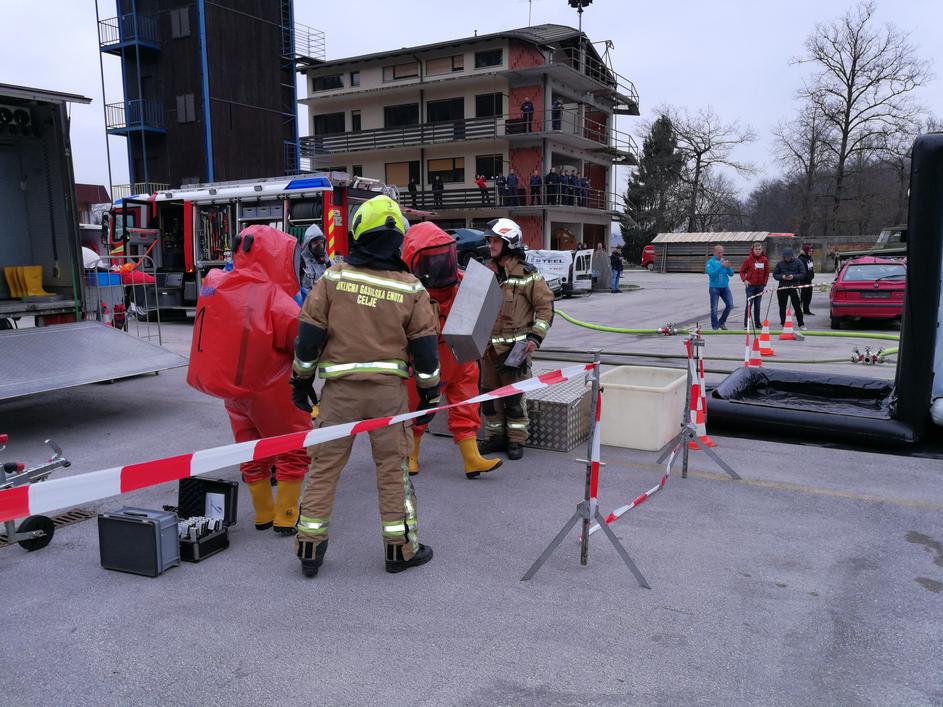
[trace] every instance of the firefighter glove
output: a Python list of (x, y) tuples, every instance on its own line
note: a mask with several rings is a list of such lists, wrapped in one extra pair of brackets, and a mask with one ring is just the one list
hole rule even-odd
[[(440, 396), (438, 386), (430, 388), (422, 388), (418, 389), (420, 400), (417, 410), (424, 410), (436, 407), (440, 404)], [(433, 412), (416, 418), (416, 423), (420, 425), (425, 425), (429, 424), (436, 414)]]
[(301, 410), (310, 414), (312, 410), (318, 403), (318, 398), (314, 389), (314, 377), (304, 378), (293, 372), (289, 382), (292, 389), (291, 395), (293, 404)]

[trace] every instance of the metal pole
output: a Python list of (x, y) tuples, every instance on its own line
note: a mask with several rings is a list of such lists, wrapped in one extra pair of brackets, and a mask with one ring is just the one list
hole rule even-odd
[[(689, 335), (687, 338), (688, 358), (687, 381), (687, 387), (684, 410), (682, 420), (682, 431), (691, 423), (690, 417), (691, 391), (693, 382), (692, 371), (692, 366), (695, 359), (694, 357), (695, 351), (693, 344), (693, 336)], [(687, 478), (687, 474), (689, 455), (689, 449), (687, 440), (682, 438), (683, 451), (682, 454), (682, 478)]]
[(587, 444), (587, 458), (584, 497), (584, 502), (590, 508), (590, 512), (583, 516), (582, 521), (580, 556), (580, 564), (584, 566), (588, 565), (589, 530), (594, 508), (596, 502), (592, 471), (593, 465), (594, 448), (596, 436), (596, 420), (600, 386), (600, 349), (593, 349), (594, 365), (592, 376), (592, 386), (589, 421), (589, 434)]
[[(102, 96), (103, 115), (105, 122), (105, 142), (109, 189), (109, 198), (114, 201), (112, 174), (111, 167), (110, 150), (109, 135), (107, 129), (107, 113), (104, 76), (103, 61), (101, 47), (99, 47), (99, 53), (100, 73)], [(95, 0), (96, 16), (96, 28), (98, 33), (100, 45), (100, 22), (99, 15), (98, 0)]]

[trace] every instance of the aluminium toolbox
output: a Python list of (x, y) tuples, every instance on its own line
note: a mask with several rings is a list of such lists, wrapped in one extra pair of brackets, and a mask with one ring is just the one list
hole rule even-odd
[(199, 562), (229, 547), (228, 528), (236, 523), (238, 500), (238, 482), (216, 479), (206, 479), (199, 477), (187, 477), (179, 480), (177, 514), (182, 521), (195, 517), (216, 518), (222, 520), (222, 527), (197, 538), (181, 537), (179, 541), (181, 560), (194, 563)]
[(107, 569), (153, 577), (180, 563), (180, 548), (178, 539), (177, 516), (172, 512), (126, 507), (115, 513), (107, 513), (98, 515), (98, 524), (101, 566)]
[[(591, 405), (591, 387), (581, 378), (538, 390), (525, 395), (529, 422), (529, 439), (525, 446), (564, 452), (568, 452), (578, 445), (587, 441), (589, 433), (589, 420)], [(534, 376), (547, 371), (534, 371)]]

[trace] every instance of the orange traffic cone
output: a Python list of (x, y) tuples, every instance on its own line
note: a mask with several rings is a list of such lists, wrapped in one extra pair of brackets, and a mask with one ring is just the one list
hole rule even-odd
[(761, 367), (762, 365), (761, 355), (760, 350), (758, 338), (754, 338), (751, 353), (749, 364), (750, 367)]
[(775, 354), (771, 344), (771, 340), (768, 320), (764, 320), (761, 333), (759, 339), (759, 348), (761, 356), (774, 356)]
[(796, 340), (793, 324), (793, 315), (792, 315), (791, 307), (787, 309), (786, 319), (782, 331), (779, 336), (779, 340)]
[[(695, 409), (691, 411), (692, 421), (695, 425), (696, 435), (703, 445), (707, 447), (713, 447), (717, 445), (708, 435), (706, 429), (706, 411), (700, 398)], [(693, 441), (689, 441), (689, 449), (697, 449), (700, 447)]]

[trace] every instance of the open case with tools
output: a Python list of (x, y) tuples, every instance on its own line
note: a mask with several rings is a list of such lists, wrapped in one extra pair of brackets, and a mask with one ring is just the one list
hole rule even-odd
[[(178, 530), (181, 561), (199, 562), (229, 547), (228, 528), (237, 522), (238, 483), (219, 479), (205, 479), (197, 477), (179, 479), (178, 496), (178, 506), (174, 509), (178, 516)], [(167, 505), (166, 510), (173, 509)]]

